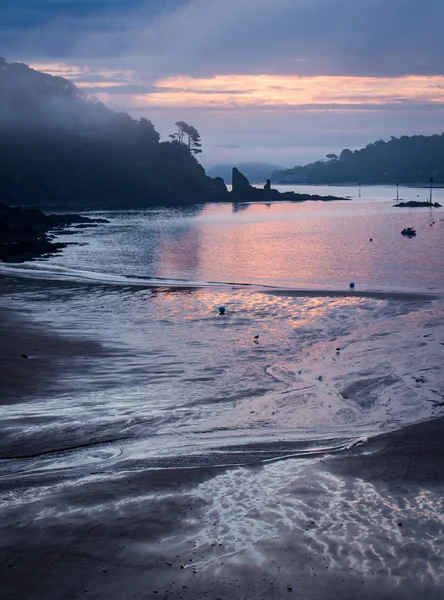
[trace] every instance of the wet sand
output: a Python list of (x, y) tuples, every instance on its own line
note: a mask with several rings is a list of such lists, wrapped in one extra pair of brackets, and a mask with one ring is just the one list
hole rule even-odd
[[(29, 470), (3, 454), (0, 466), (0, 575), (2, 600), (39, 599), (215, 598), (303, 598), (318, 599), (343, 598), (406, 599), (420, 597), (444, 599), (444, 469), (444, 419), (440, 418), (370, 439), (364, 444), (333, 456), (283, 460), (270, 464), (239, 467), (152, 468), (145, 461), (129, 460), (117, 471), (103, 467), (62, 468), (73, 440), (66, 440), (66, 448), (49, 448), (61, 465), (59, 470), (32, 461)], [(22, 398), (43, 398), (59, 394), (61, 384), (76, 387), (76, 377), (92, 383), (111, 350), (82, 336), (81, 329), (69, 336), (56, 336), (18, 312), (2, 310), (0, 324), (0, 398), (8, 404)], [(93, 451), (102, 458), (114, 447), (103, 444)], [(18, 439), (9, 457), (15, 456), (21, 445)]]
[(54, 393), (58, 388), (58, 375), (63, 372), (65, 380), (68, 372), (75, 376), (80, 376), (89, 370), (89, 365), (84, 361), (94, 357), (98, 359), (106, 354), (100, 344), (78, 338), (68, 338), (59, 336), (30, 321), (27, 315), (3, 307), (0, 311), (1, 328), (0, 343), (0, 392), (2, 403), (12, 403), (30, 396), (38, 396), (49, 392)]

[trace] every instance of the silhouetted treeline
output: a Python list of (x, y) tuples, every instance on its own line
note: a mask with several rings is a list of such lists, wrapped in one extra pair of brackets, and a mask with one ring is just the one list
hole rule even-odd
[(440, 135), (425, 136), (419, 135), (410, 137), (404, 136), (397, 138), (393, 137), (387, 143), (381, 140), (368, 145), (363, 149), (352, 151), (348, 149), (344, 149), (339, 156), (332, 154), (327, 155), (328, 161), (319, 161), (303, 166), (297, 166), (291, 169), (274, 171), (272, 175), (272, 181), (279, 183), (375, 183), (427, 183), (431, 177), (437, 183), (444, 183), (444, 134)]
[(146, 206), (188, 203), (210, 199), (226, 192), (223, 182), (209, 178), (194, 156), (200, 149), (200, 136), (195, 128), (182, 122), (191, 133), (185, 141), (174, 139), (168, 142), (160, 142), (160, 136), (149, 119), (134, 120), (127, 113), (115, 113), (96, 100), (87, 98), (72, 82), (31, 69), (26, 65), (18, 63), (10, 64), (0, 57), (0, 198), (7, 203), (59, 208), (137, 208)]

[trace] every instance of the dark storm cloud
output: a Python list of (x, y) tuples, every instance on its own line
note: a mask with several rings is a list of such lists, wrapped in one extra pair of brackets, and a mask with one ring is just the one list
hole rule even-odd
[(0, 46), (11, 61), (17, 57), (23, 60), (50, 58), (87, 62), (106, 67), (112, 62), (122, 68), (129, 68), (150, 73), (153, 78), (181, 73), (200, 77), (226, 73), (256, 73), (314, 75), (342, 75), (391, 76), (413, 74), (443, 74), (444, 38), (441, 31), (444, 20), (444, 0), (307, 0), (59, 0), (3, 0), (0, 9)]
[[(22, 58), (29, 56), (29, 60), (35, 57), (75, 58), (79, 56), (92, 59), (98, 56), (117, 56), (134, 48), (132, 33), (165, 14), (170, 14), (189, 0), (3, 0), (0, 4), (0, 48), (12, 61), (17, 53)], [(142, 16), (143, 23), (137, 20)]]
[(21, 30), (47, 24), (61, 17), (69, 17), (73, 19), (97, 18), (95, 25), (99, 25), (101, 17), (105, 15), (120, 19), (124, 14), (128, 15), (142, 9), (148, 14), (155, 16), (172, 10), (184, 4), (185, 0), (48, 0), (3, 0), (0, 7), (0, 12), (2, 28), (12, 27)]

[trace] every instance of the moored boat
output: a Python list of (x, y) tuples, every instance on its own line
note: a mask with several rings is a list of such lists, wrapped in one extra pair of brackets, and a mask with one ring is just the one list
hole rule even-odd
[(415, 236), (416, 236), (416, 230), (410, 227), (406, 228), (404, 228), (401, 232), (402, 235), (410, 237)]

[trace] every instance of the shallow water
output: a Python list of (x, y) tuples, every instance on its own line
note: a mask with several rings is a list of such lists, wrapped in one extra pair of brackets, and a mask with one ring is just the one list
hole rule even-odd
[[(441, 386), (437, 365), (442, 355), (438, 325), (443, 322), (441, 301), (382, 299), (351, 297), (290, 297), (239, 289), (217, 289), (175, 290), (81, 284), (73, 287), (30, 280), (22, 284), (13, 283), (14, 299), (3, 299), (3, 303), (21, 310), (51, 333), (99, 342), (103, 350), (99, 356), (79, 356), (68, 371), (62, 373), (58, 391), (17, 402), (14, 398), (2, 410), (0, 456), (29, 458), (8, 463), (8, 469), (82, 468), (91, 462), (120, 468), (129, 461), (140, 461), (153, 466), (250, 464), (291, 456), (313, 456), (342, 449), (372, 435), (440, 414)], [(92, 374), (77, 374), (75, 365), (89, 359)], [(39, 351), (27, 347), (28, 361), (39, 360)], [(228, 307), (225, 316), (218, 315), (218, 304)], [(405, 362), (400, 364), (399, 355), (406, 354)], [(63, 460), (59, 451), (69, 450)]]
[[(0, 547), (7, 557), (6, 597), (62, 597), (110, 598), (179, 596), (192, 599), (212, 592), (214, 597), (289, 597), (290, 589), (324, 600), (334, 588), (341, 597), (361, 597), (364, 583), (369, 597), (405, 599), (425, 594), (440, 599), (444, 575), (441, 541), (444, 530), (441, 488), (385, 489), (364, 479), (333, 474), (323, 460), (374, 435), (444, 414), (444, 382), (442, 377), (444, 305), (440, 296), (394, 295), (389, 290), (442, 290), (443, 220), (438, 211), (393, 209), (388, 190), (355, 202), (236, 206), (227, 205), (109, 215), (111, 223), (63, 239), (80, 242), (50, 260), (2, 267), (0, 304), (49, 333), (67, 340), (63, 356), (51, 355), (53, 377), (21, 397), (5, 393), (0, 408)], [(280, 294), (259, 284), (317, 289), (319, 296)], [(233, 285), (170, 287), (167, 282), (179, 279), (190, 282), (233, 281)], [(24, 341), (29, 357), (22, 367), (43, 364), (40, 350)], [(351, 272), (357, 285), (354, 297), (330, 296), (328, 290), (347, 290)], [(418, 228), (416, 239), (403, 239), (399, 232), (406, 224)], [(66, 354), (70, 339), (86, 342)], [(149, 287), (150, 277), (166, 283), (163, 287)], [(360, 291), (377, 289), (384, 293), (365, 296)], [(226, 305), (226, 315), (218, 315), (219, 305)], [(22, 360), (9, 355), (1, 360)]]
[[(394, 208), (394, 189), (389, 187), (362, 187), (361, 198), (356, 198), (357, 188), (306, 187), (299, 189), (296, 185), (295, 190), (323, 194), (338, 194), (355, 198), (351, 201), (256, 204), (223, 204), (129, 212), (98, 213), (112, 222), (96, 229), (76, 230), (78, 234), (60, 236), (61, 241), (76, 243), (50, 259), (22, 265), (21, 269), (44, 271), (49, 276), (113, 281), (124, 278), (174, 280), (193, 282), (227, 282), (271, 285), (275, 286), (344, 287), (352, 281), (362, 288), (444, 288), (444, 214), (441, 209), (415, 208)], [(406, 187), (400, 194), (406, 199), (425, 199), (428, 190)], [(417, 237), (410, 239), (401, 235), (401, 230), (408, 225), (417, 229)], [(437, 189), (433, 198), (444, 205), (444, 189)], [(1, 269), (15, 269), (10, 266)]]
[[(3, 302), (26, 312), (29, 317), (56, 334), (98, 341), (106, 357), (81, 357), (92, 362), (93, 379), (79, 377), (74, 368), (63, 375), (59, 394), (4, 407), (2, 447), (11, 457), (85, 445), (75, 460), (91, 460), (87, 444), (119, 439), (118, 449), (105, 460), (124, 460), (136, 456), (149, 459), (151, 464), (245, 464), (290, 455), (304, 456), (319, 452), (336, 451), (371, 435), (439, 414), (439, 388), (433, 368), (422, 383), (422, 371), (440, 362), (439, 324), (443, 321), (440, 302), (390, 297), (295, 297), (270, 294), (260, 284), (337, 290), (346, 289), (352, 272), (358, 295), (361, 290), (444, 290), (444, 220), (438, 210), (393, 208), (393, 188), (362, 188), (360, 199), (337, 202), (277, 203), (269, 205), (219, 205), (106, 214), (111, 223), (77, 233), (76, 244), (48, 260), (2, 267), (5, 273), (35, 276), (10, 284), (16, 300)], [(146, 281), (176, 281), (188, 282), (231, 281), (235, 284), (171, 290), (145, 286)], [(358, 190), (345, 187), (307, 190), (315, 193), (351, 195)], [(415, 239), (401, 237), (400, 227), (408, 222), (419, 230)], [(406, 196), (426, 192), (412, 188), (404, 191)], [(218, 314), (217, 307), (222, 304), (228, 309), (224, 317)], [(400, 372), (399, 356), (407, 356)], [(74, 236), (65, 235), (60, 238), (72, 241)], [(414, 340), (417, 352), (409, 350)]]

